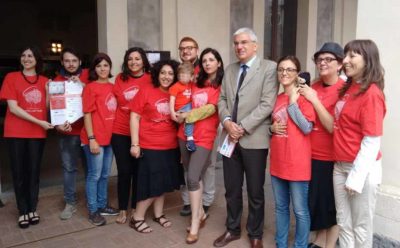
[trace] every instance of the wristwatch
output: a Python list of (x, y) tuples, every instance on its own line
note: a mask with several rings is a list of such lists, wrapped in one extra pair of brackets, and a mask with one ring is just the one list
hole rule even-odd
[(96, 139), (95, 138), (95, 136), (93, 135), (89, 136), (88, 135), (88, 140)]

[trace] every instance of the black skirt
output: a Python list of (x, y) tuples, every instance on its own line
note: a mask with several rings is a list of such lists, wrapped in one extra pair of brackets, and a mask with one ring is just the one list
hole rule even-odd
[(310, 230), (315, 231), (329, 228), (337, 224), (336, 219), (336, 214), (334, 193), (333, 186), (333, 172), (334, 162), (330, 161), (326, 161), (316, 160), (312, 159), (312, 173), (311, 180), (309, 184), (309, 207), (311, 222)]
[(184, 180), (183, 179), (182, 167), (180, 164), (179, 149), (161, 150), (142, 149), (143, 155), (139, 160), (138, 171), (137, 197), (137, 201), (140, 201), (159, 196), (167, 192), (171, 192), (179, 189), (181, 184)]

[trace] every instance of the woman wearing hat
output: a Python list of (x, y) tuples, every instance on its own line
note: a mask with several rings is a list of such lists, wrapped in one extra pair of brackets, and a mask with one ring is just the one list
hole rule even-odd
[(315, 125), (311, 134), (312, 158), (312, 175), (309, 186), (309, 206), (311, 221), (310, 231), (316, 231), (316, 239), (307, 247), (328, 247), (326, 248), (335, 247), (339, 232), (339, 229), (336, 222), (336, 214), (333, 184), (333, 167), (334, 169), (332, 125), (328, 124), (333, 122), (333, 117), (335, 105), (338, 100), (338, 90), (343, 87), (344, 81), (339, 77), (342, 66), (342, 61), (344, 56), (343, 49), (339, 44), (331, 42), (327, 42), (314, 55), (313, 59), (320, 76), (310, 87), (306, 85), (302, 86), (300, 92), (304, 96), (311, 102), (318, 115)]

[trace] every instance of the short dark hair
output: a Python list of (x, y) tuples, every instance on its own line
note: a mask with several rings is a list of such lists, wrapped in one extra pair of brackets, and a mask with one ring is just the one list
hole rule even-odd
[[(28, 45), (24, 47), (21, 50), (20, 55), (22, 56), (23, 53), (27, 50), (31, 50), (36, 62), (35, 70), (37, 74), (41, 74), (43, 69), (43, 59), (42, 54), (40, 50), (37, 46), (32, 45)], [(20, 61), (20, 69), (21, 71), (24, 69)]]
[[(89, 68), (89, 81), (94, 81), (98, 80), (98, 76), (95, 70), (96, 66), (102, 61), (105, 60), (110, 66), (110, 70), (112, 67), (112, 62), (110, 58), (107, 54), (103, 53), (99, 53), (95, 55)], [(111, 78), (112, 76), (111, 71), (108, 77)]]
[(173, 69), (174, 73), (174, 77), (173, 82), (171, 85), (175, 83), (177, 80), (177, 69), (180, 63), (175, 60), (161, 60), (153, 64), (153, 66), (151, 70), (152, 85), (156, 88), (160, 86), (159, 78), (158, 80), (159, 74), (163, 66), (167, 65), (171, 67)]
[(77, 57), (80, 61), (82, 60), (80, 55), (74, 48), (70, 47), (65, 47), (62, 51), (60, 55), (60, 60), (63, 61), (63, 57), (65, 53), (70, 53)]
[(205, 71), (202, 62), (204, 56), (209, 53), (212, 53), (216, 59), (221, 65), (217, 70), (215, 79), (211, 82), (210, 82), (213, 87), (215, 88), (219, 87), (222, 83), (222, 79), (224, 75), (224, 65), (221, 57), (219, 53), (216, 49), (211, 48), (207, 48), (202, 51), (202, 52), (200, 56), (199, 66), (200, 68), (196, 84), (198, 86), (197, 87), (201, 88), (205, 87), (207, 79), (208, 79), (208, 75)]
[(298, 72), (302, 71), (301, 70), (301, 65), (298, 58), (296, 56), (292, 55), (288, 55), (281, 57), (278, 61), (277, 66), (277, 70), (278, 68), (280, 63), (283, 61), (289, 60), (290, 61), (295, 65)]
[(142, 48), (138, 47), (131, 47), (133, 48), (129, 48), (125, 53), (123, 63), (121, 67), (122, 72), (120, 78), (121, 76), (122, 81), (127, 81), (130, 75), (131, 77), (132, 75), (128, 66), (129, 55), (134, 52), (138, 52), (140, 55), (142, 59), (143, 63), (144, 72), (150, 72), (150, 69), (151, 67), (146, 54), (144, 50)]

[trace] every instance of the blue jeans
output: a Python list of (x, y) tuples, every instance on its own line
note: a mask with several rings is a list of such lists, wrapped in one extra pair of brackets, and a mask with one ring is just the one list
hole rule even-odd
[(275, 201), (276, 232), (275, 239), (277, 248), (288, 248), (288, 238), (290, 222), (290, 212), (289, 207), (291, 198), (296, 221), (296, 227), (294, 247), (297, 248), (307, 248), (310, 229), (310, 218), (308, 204), (308, 189), (309, 181), (292, 181), (286, 180), (273, 176), (271, 176), (272, 185)]
[(106, 207), (107, 203), (108, 177), (111, 169), (113, 157), (113, 153), (111, 145), (105, 146), (100, 146), (100, 154), (91, 154), (89, 145), (84, 145), (83, 147), (85, 154), (87, 162), (87, 170), (86, 187), (87, 203), (89, 211), (91, 214), (97, 211), (98, 209)]
[[(194, 124), (192, 123), (184, 123), (184, 132), (186, 137), (193, 136), (194, 128)], [(192, 110), (192, 106), (190, 102), (189, 102), (178, 110), (180, 112), (190, 112)]]
[(76, 194), (76, 185), (77, 173), (78, 159), (83, 158), (82, 154), (80, 136), (78, 135), (61, 135), (59, 138), (59, 145), (62, 163), (63, 170), (64, 186), (64, 198), (65, 202), (72, 205), (76, 205), (77, 201)]

